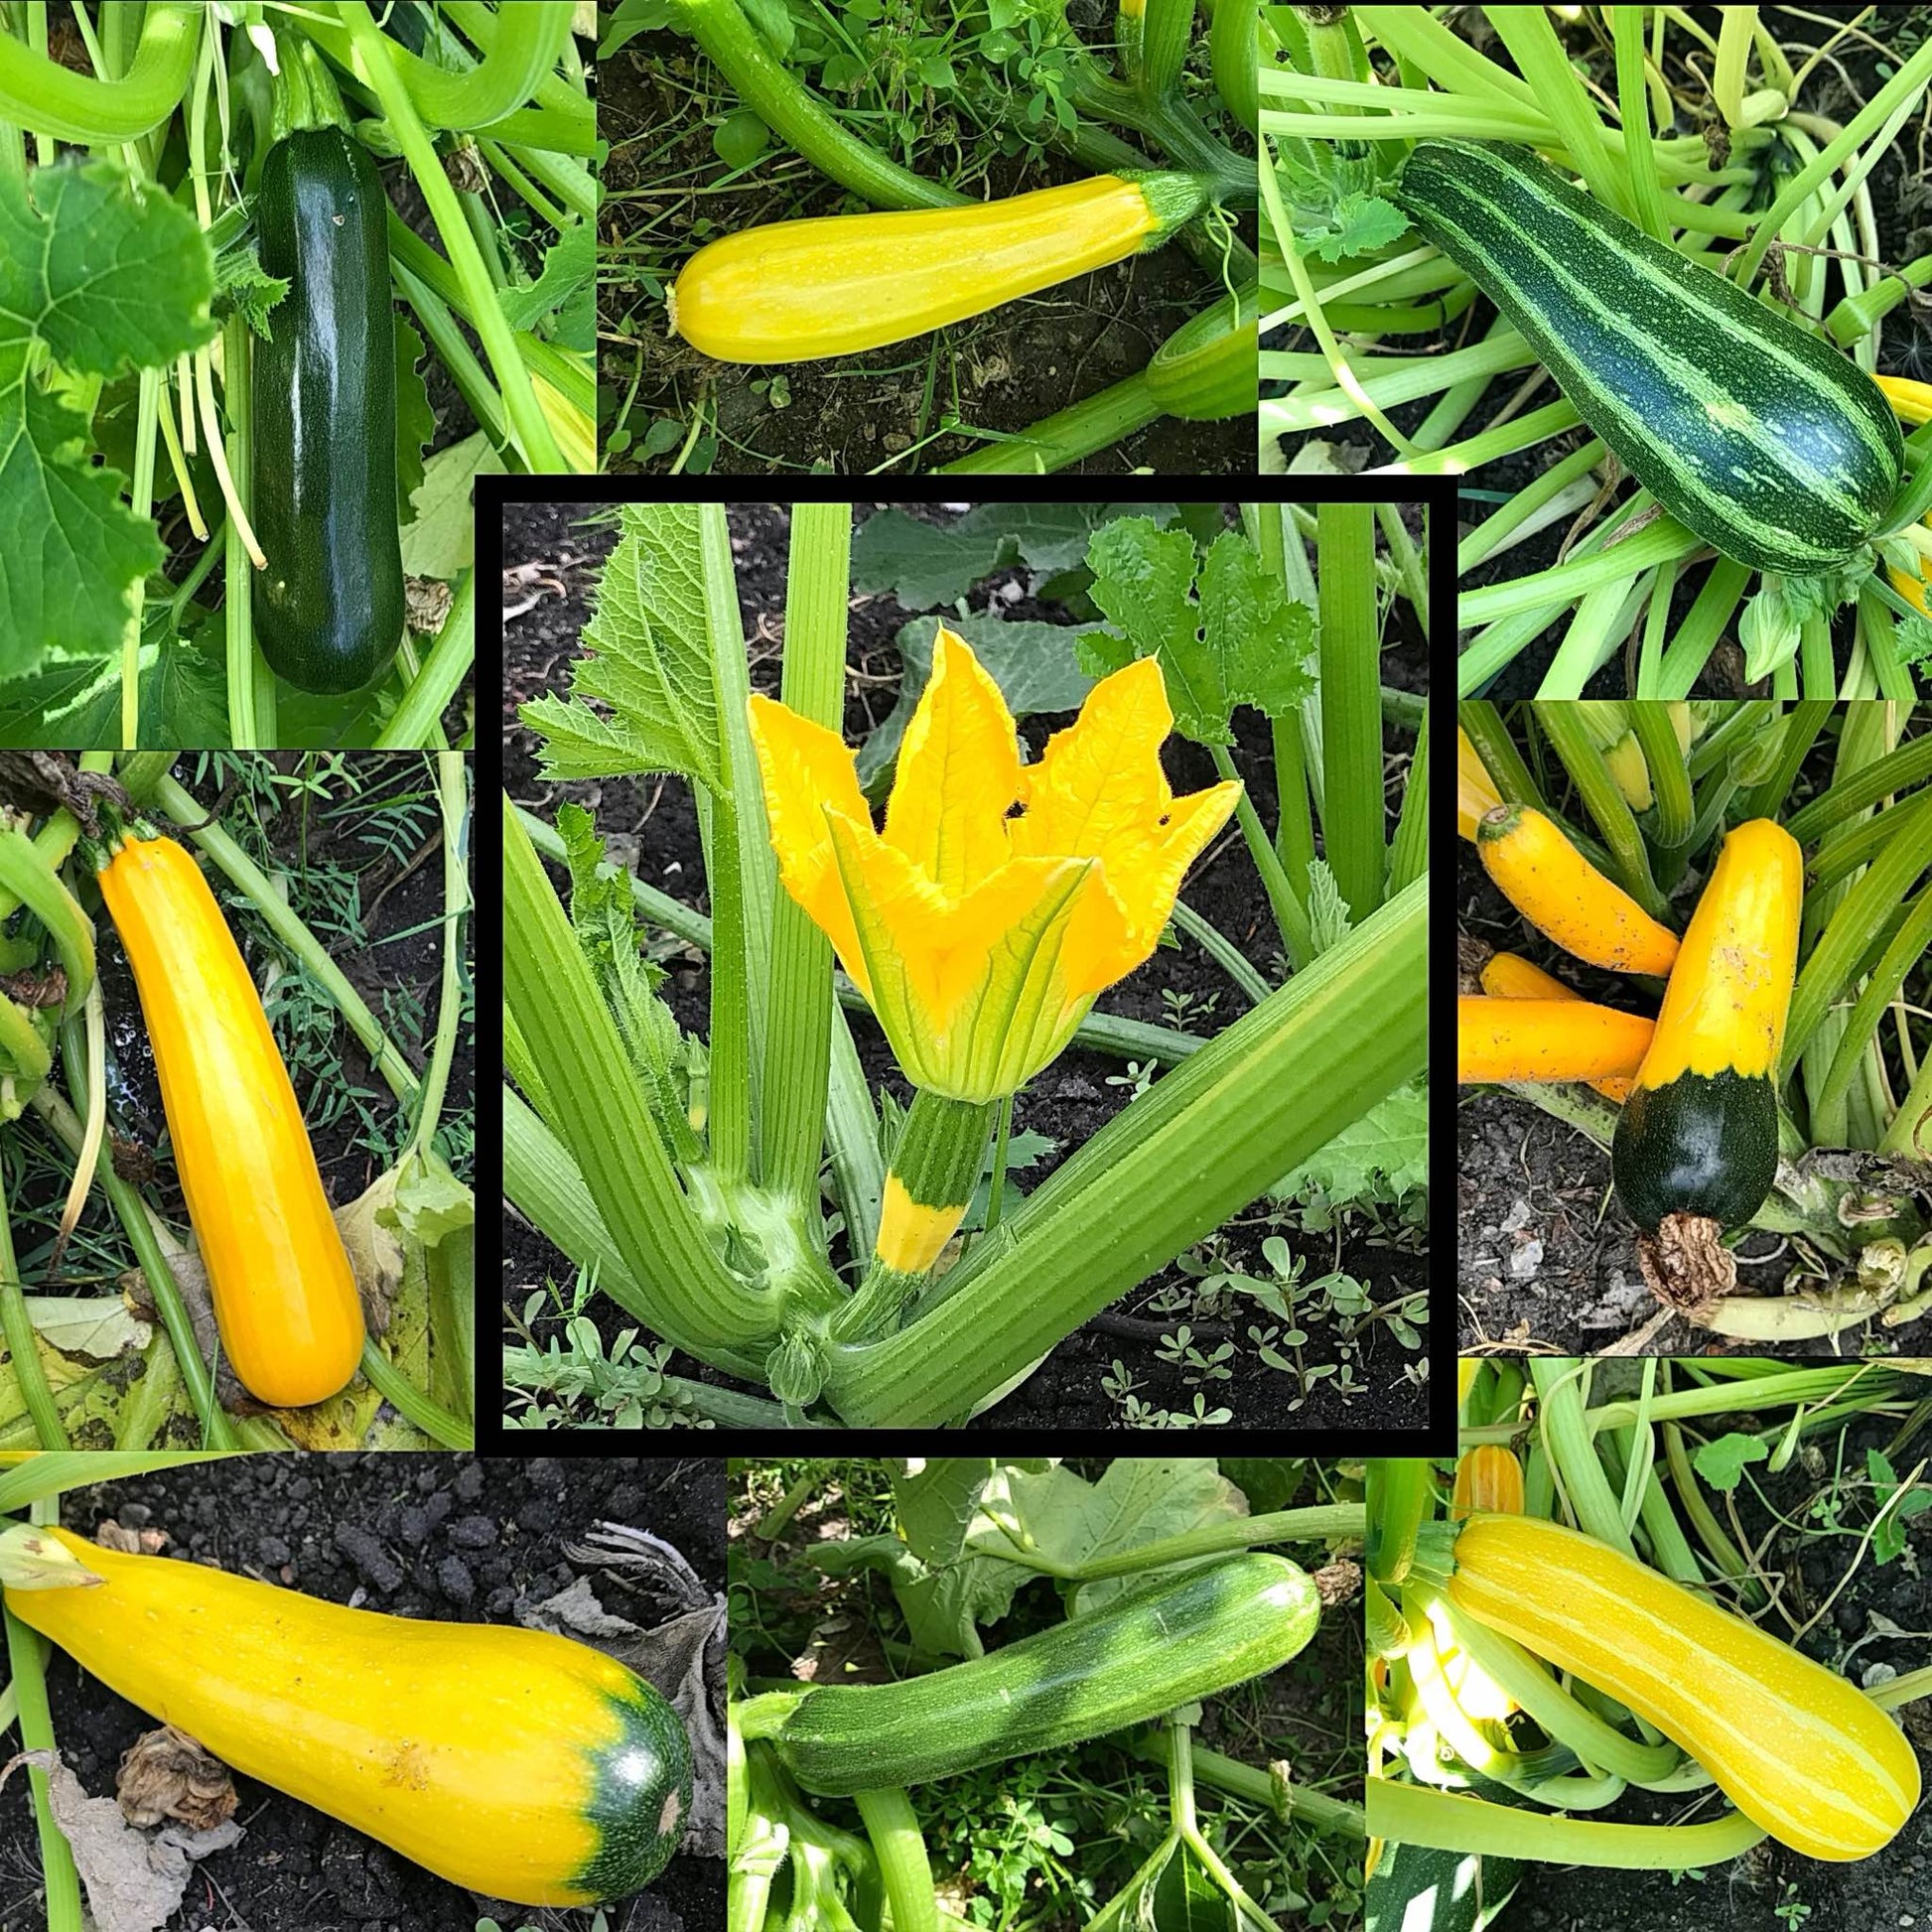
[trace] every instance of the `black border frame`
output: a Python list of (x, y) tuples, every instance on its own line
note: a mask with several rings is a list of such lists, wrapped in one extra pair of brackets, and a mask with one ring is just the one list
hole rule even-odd
[[(1283, 477), (974, 478), (965, 488), (939, 478), (891, 480), (875, 500), (904, 502), (1110, 500), (1125, 503), (1171, 501), (1179, 496), (1282, 502), (1421, 500), (1432, 512), (1429, 564), (1431, 714), (1437, 737), (1430, 783), (1432, 869), (1455, 864), (1452, 770), (1440, 694), (1453, 689), (1456, 494), (1453, 479), (1384, 476)], [(1201, 1454), (1289, 1453), (1321, 1457), (1453, 1454), (1456, 1443), (1457, 1307), (1453, 1234), (1431, 1248), (1428, 1423), (1424, 1431), (1244, 1426), (1201, 1433), (1189, 1441)], [(851, 477), (793, 478), (783, 499), (762, 479), (483, 475), (476, 484), (476, 571), (482, 586), (501, 581), (503, 508), (509, 502), (710, 502), (874, 500)], [(807, 1445), (823, 1455), (902, 1455), (1121, 1453), (1155, 1432), (899, 1430), (739, 1431), (722, 1429), (694, 1434), (732, 1451), (770, 1454)], [(1431, 907), (1429, 946), (1434, 969), (1429, 997), (1431, 1186), (1439, 1224), (1452, 1211), (1455, 1105), (1453, 1078), (1453, 895), (1437, 890)], [(505, 1429), (497, 1360), (500, 1314), (489, 1313), (490, 1340), (477, 1352), (479, 1453), (624, 1453), (683, 1441), (663, 1432), (578, 1430), (537, 1435)], [(478, 957), (500, 958), (501, 897), (481, 894), (477, 909)], [(478, 611), (479, 658), (502, 658), (501, 605), (484, 596)], [(479, 1017), (479, 1065), (501, 1064), (500, 1003), (483, 1002)], [(479, 1083), (479, 1140), (501, 1146), (500, 1090)], [(485, 832), (479, 858), (500, 864), (501, 846)]]

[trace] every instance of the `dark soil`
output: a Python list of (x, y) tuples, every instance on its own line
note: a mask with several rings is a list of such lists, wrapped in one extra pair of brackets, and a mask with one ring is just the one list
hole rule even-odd
[[(281, 1582), (312, 1595), (401, 1616), (514, 1623), (518, 1606), (552, 1596), (584, 1573), (565, 1551), (601, 1520), (645, 1528), (677, 1547), (707, 1584), (724, 1588), (722, 1464), (694, 1458), (569, 1460), (371, 1453), (251, 1457), (164, 1471), (69, 1492), (63, 1505), (64, 1524), (89, 1538), (103, 1520), (169, 1533), (174, 1553), (235, 1573)], [(252, 1780), (236, 1779), (245, 1840), (200, 1864), (174, 1932), (472, 1932), (491, 1904), (445, 1881), (352, 1830)], [(64, 1758), (91, 1795), (111, 1795), (120, 1756), (154, 1722), (55, 1653), (47, 1671), (55, 1728)], [(611, 1932), (679, 1932), (723, 1923), (723, 1863), (678, 1855), (647, 1893), (608, 1909)], [(46, 1924), (32, 1810), (13, 1791), (0, 1811), (0, 1932), (36, 1932)], [(593, 1914), (496, 1905), (503, 1926), (587, 1932)]]
[[(1847, 38), (1813, 69), (1800, 103), (1805, 110), (1843, 122), (1867, 101), (1893, 70), (1892, 36), (1908, 51), (1922, 37), (1912, 8), (1875, 8), (1866, 23), (1871, 39)], [(1887, 264), (1906, 264), (1923, 253), (1928, 239), (1922, 184), (1911, 174), (1909, 146), (1892, 146), (1868, 179), (1880, 255)], [(1457, 579), (1465, 592), (1553, 567), (1628, 490), (1612, 487), (1591, 505), (1479, 563)], [(1480, 468), (1461, 480), (1466, 530), (1585, 444), (1590, 432), (1583, 426)], [(1496, 377), (1457, 433), (1459, 441), (1500, 420), (1560, 399), (1548, 375), (1534, 367)], [(1932, 346), (1932, 324), (1903, 304), (1884, 318), (1878, 371), (1922, 377)], [(1568, 616), (1523, 648), (1480, 694), (1509, 699), (1535, 695), (1568, 625)], [(1495, 321), (1495, 309), (1480, 296), (1438, 341), (1417, 337), (1391, 338), (1375, 345), (1375, 354), (1439, 354), (1482, 341)], [(1695, 686), (1698, 695), (1767, 697), (1772, 682), (1745, 683), (1743, 654), (1733, 624), (1726, 627)], [(1279, 440), (1290, 461), (1310, 440), (1339, 445), (1347, 462), (1372, 467), (1392, 461), (1393, 453), (1371, 426), (1359, 422)], [(1635, 685), (1635, 638), (1587, 681), (1586, 697), (1621, 697)], [(1451, 26), (1506, 70), (1515, 70), (1509, 53), (1477, 12), (1456, 14)], [(1692, 562), (1679, 571), (1667, 635), (1675, 633), (1708, 574), (1705, 562)], [(1591, 73), (1609, 73), (1607, 39), (1571, 22), (1567, 39)], [(1788, 14), (1776, 31), (1788, 51), (1818, 46), (1825, 37)], [(1438, 400), (1433, 396), (1386, 412), (1395, 426), (1412, 435)], [(1834, 632), (1840, 675), (1849, 663), (1854, 612), (1841, 611)], [(1307, 331), (1283, 330), (1264, 342), (1264, 348), (1310, 349), (1315, 345)]]
[[(1922, 1804), (1888, 1848), (1849, 1864), (1819, 1862), (1767, 1842), (1738, 1861), (1698, 1873), (1530, 1866), (1495, 1932), (1865, 1932), (1922, 1921), (1932, 1889), (1932, 1807)], [(1787, 1641), (1829, 1602), (1831, 1608), (1799, 1641), (1801, 1649), (1854, 1678), (1882, 1663), (1907, 1673), (1925, 1662), (1921, 1639), (1932, 1600), (1925, 1573), (1932, 1537), (1921, 1516), (1910, 1531), (1907, 1558), (1879, 1567), (1866, 1557), (1841, 1591), (1857, 1531), (1871, 1519), (1871, 1498), (1863, 1493), (1843, 1514), (1848, 1528), (1835, 1537), (1809, 1537), (1766, 1628)], [(1767, 1476), (1761, 1463), (1752, 1470), (1770, 1506), (1744, 1487), (1737, 1494), (1743, 1548), (1771, 1539), (1759, 1559), (1773, 1589), (1800, 1541), (1785, 1525), (1805, 1525), (1834, 1493), (1833, 1469), (1862, 1469), (1866, 1449), (1885, 1449), (1903, 1469), (1918, 1457), (1893, 1444), (1895, 1423), (1862, 1421), (1850, 1431), (1844, 1448), (1824, 1436), (1780, 1473)], [(1613, 1823), (1663, 1823), (1714, 1819), (1724, 1807), (1716, 1793), (1674, 1797), (1631, 1791), (1591, 1818)], [(1921, 1700), (1899, 1714), (1932, 1777), (1932, 1726)], [(1890, 1624), (1897, 1634), (1876, 1636), (1845, 1663), (1848, 1646)]]
[[(1222, 293), (1219, 273), (1176, 242), (936, 333), (865, 354), (769, 367), (716, 363), (669, 335), (665, 295), (684, 262), (702, 243), (761, 222), (855, 211), (863, 207), (778, 143), (742, 177), (720, 162), (711, 145), (716, 121), (737, 102), (690, 41), (665, 32), (632, 39), (601, 71), (600, 127), (610, 142), (599, 301), (601, 442), (621, 425), (624, 437), (607, 466), (615, 473), (708, 468), (718, 474), (927, 472), (982, 445), (977, 432), (1017, 432), (1141, 370), (1165, 339)], [(1247, 415), (1204, 424), (1164, 417), (1069, 470), (1069, 474), (1236, 475), (1253, 469), (1255, 422)], [(1068, 158), (996, 160), (987, 183), (964, 183), (966, 193), (1002, 197), (1086, 178), (1097, 170)], [(912, 165), (943, 176), (949, 151), (935, 143)], [(688, 430), (701, 412), (710, 459), (686, 450)], [(1255, 238), (1251, 212), (1238, 225), (1250, 248)], [(943, 432), (950, 418), (968, 433)]]
[[(1609, 1154), (1578, 1129), (1500, 1087), (1471, 1086), (1458, 1089), (1457, 1136), (1459, 1348), (1464, 1353), (1501, 1349), (1586, 1355), (1639, 1334), (1636, 1353), (1767, 1353), (1766, 1344), (1733, 1342), (1676, 1316), (1652, 1333), (1646, 1327), (1660, 1310), (1637, 1265), (1636, 1226), (1612, 1191)], [(1510, 950), (1530, 959), (1589, 1000), (1626, 1011), (1654, 1012), (1654, 1002), (1628, 979), (1590, 967), (1563, 952), (1528, 925), (1491, 883), (1468, 840), (1457, 840), (1458, 932), (1484, 960), (1491, 950)], [(1853, 1270), (1773, 1232), (1754, 1229), (1736, 1247), (1738, 1294), (1776, 1296), (1804, 1257), (1816, 1258), (1843, 1283)], [(1921, 1327), (1890, 1329), (1873, 1322), (1844, 1332), (1837, 1352), (1892, 1353), (1913, 1346)], [(1801, 800), (1830, 781), (1837, 735), (1827, 731), (1810, 753), (1792, 797)], [(1707, 858), (1690, 873), (1675, 903), (1685, 917), (1709, 866)], [(1795, 1353), (1833, 1353), (1829, 1340), (1794, 1343)], [(1826, 1286), (1808, 1274), (1805, 1286)], [(1582, 812), (1559, 795), (1558, 805)]]
[[(1187, 1279), (1172, 1266), (1061, 1344), (1029, 1382), (976, 1422), (975, 1427), (1118, 1427), (1120, 1410), (1100, 1386), (1115, 1360), (1130, 1369), (1142, 1400), (1167, 1411), (1191, 1410), (1197, 1386), (1211, 1407), (1231, 1408), (1237, 1426), (1290, 1421), (1296, 1426), (1420, 1427), (1426, 1397), (1400, 1348), (1379, 1325), (1366, 1343), (1354, 1398), (1336, 1396), (1331, 1379), (1311, 1383), (1305, 1407), (1288, 1416), (1291, 1380), (1244, 1350), (1247, 1320), (1230, 1322), (1234, 1379), (1198, 1384), (1155, 1354), (1160, 1337), (1187, 1318), (1183, 1312), (1123, 1330), (1118, 1318), (1143, 1316), (1153, 1296)], [(532, 736), (516, 717), (516, 704), (565, 686), (592, 580), (589, 568), (567, 572), (568, 600), (546, 601), (507, 627), (504, 709), (505, 782), (512, 798), (548, 818), (565, 795), (596, 809), (613, 859), (630, 865), (635, 876), (689, 902), (702, 887), (693, 803), (681, 782), (652, 778), (551, 787), (537, 780)], [(1025, 1089), (1013, 1124), (1058, 1141), (1058, 1151), (1008, 1183), (1030, 1192), (1132, 1098), (1120, 1062), (1071, 1048)], [(754, 686), (776, 690), (788, 521), (781, 506), (733, 507), (730, 511)], [(1261, 888), (1232, 829), (1190, 873), (1186, 899), (1270, 974), (1275, 934)], [(855, 741), (891, 710), (900, 676), (895, 634), (914, 615), (888, 596), (853, 599), (846, 721), (847, 740)], [(1337, 1268), (1374, 1285), (1379, 1303), (1422, 1290), (1428, 1278), (1427, 1254), (1392, 1245), (1351, 1219), (1337, 1238), (1282, 1229), (1313, 1279)], [(1190, 1030), (1215, 1032), (1243, 1010), (1220, 970), (1189, 941), (1155, 958), (1101, 998), (1099, 1010), (1168, 1025), (1162, 991), (1220, 996), (1216, 1017)], [(568, 556), (601, 560), (614, 541), (610, 529), (578, 527), (579, 507), (514, 503), (505, 512), (504, 564)], [(576, 1270), (518, 1216), (506, 1212), (503, 1295), (511, 1311), (548, 1280), (567, 1286)], [(1275, 796), (1266, 736), (1252, 729), (1258, 715), (1242, 711), (1235, 758), (1266, 825), (1274, 822)], [(705, 1029), (709, 980), (702, 956), (679, 954), (665, 990), (683, 1027)], [(1230, 1267), (1261, 1271), (1261, 1241), (1273, 1229), (1258, 1207), (1221, 1230)], [(870, 1015), (850, 1016), (870, 1082), (909, 1095)], [(1177, 792), (1214, 782), (1207, 754), (1175, 738), (1168, 744), (1168, 773)], [(1419, 638), (1405, 636), (1384, 655), (1384, 679), (1413, 690), (1426, 687), (1426, 654)], [(1007, 616), (1065, 622), (1063, 608), (1035, 602), (1026, 584)], [(1042, 715), (1022, 726), (1034, 756), (1071, 717)], [(1023, 573), (1008, 569), (974, 587), (973, 608)], [(629, 1321), (606, 1302), (596, 1315), (607, 1340)], [(695, 1363), (676, 1361), (676, 1372), (718, 1379)], [(902, 506), (943, 521), (955, 512)], [(1308, 1359), (1322, 1359), (1318, 1329)]]
[[(321, 777), (314, 754), (242, 754), (281, 775), (281, 784), (244, 793), (229, 788), (234, 766), (184, 756), (173, 775), (285, 890), (289, 905), (324, 944), (413, 1068), (425, 1068), (442, 1002), (444, 856), (433, 772), (420, 754), (356, 754), (348, 763), (348, 779)], [(326, 1190), (337, 1208), (355, 1200), (397, 1158), (413, 1126), (355, 1035), (210, 860), (203, 867), (259, 989), (275, 974), (265, 1006), (305, 1118)], [(30, 1113), (18, 1129), (23, 1158), (10, 1166), (15, 1240), (26, 1280), (61, 1295), (115, 1294), (118, 1272), (136, 1265), (117, 1217), (100, 1188), (90, 1191), (56, 1278), (47, 1275), (72, 1172), (72, 1158)], [(154, 1057), (131, 970), (95, 888), (87, 884), (81, 896), (94, 920), (110, 1059), (108, 1131), (156, 1163), (146, 1193), (172, 1225), (190, 1223), (172, 1158)], [(460, 1178), (474, 1177), (474, 995), (466, 995), (436, 1146)], [(402, 800), (417, 801), (407, 819), (386, 817), (379, 837), (371, 815)], [(82, 1438), (75, 1447), (108, 1447)], [(192, 852), (192, 835), (175, 833)]]

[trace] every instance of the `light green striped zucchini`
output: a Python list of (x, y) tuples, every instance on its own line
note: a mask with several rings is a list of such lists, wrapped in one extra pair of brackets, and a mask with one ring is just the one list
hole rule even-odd
[(1525, 340), (1590, 428), (1667, 511), (1723, 554), (1755, 569), (1805, 575), (1844, 565), (1879, 527), (1896, 495), (1903, 456), (1899, 429), (1879, 390), (1852, 361), (1773, 308), (1657, 240), (1578, 189), (1525, 148), (1451, 140), (1419, 143), (1405, 163), (1394, 198), (1422, 234), (1464, 269)]
[(1299, 1567), (1273, 1554), (1255, 1552), (1156, 1578), (1093, 1611), (970, 1661), (895, 1683), (821, 1688), (755, 1699), (739, 1708), (744, 1737), (767, 1737), (790, 1773), (810, 1792), (833, 1795), (912, 1785), (1122, 1729), (1282, 1667), (1305, 1647), (1316, 1629), (1320, 1603), (1314, 1583)]

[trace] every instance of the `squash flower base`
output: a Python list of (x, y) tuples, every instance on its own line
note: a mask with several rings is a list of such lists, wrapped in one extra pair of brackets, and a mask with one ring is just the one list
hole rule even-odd
[(1173, 723), (1159, 662), (1143, 658), (1096, 684), (1072, 728), (1054, 735), (1037, 764), (1022, 764), (1015, 722), (999, 688), (960, 635), (940, 627), (929, 680), (902, 742), (883, 834), (875, 829), (850, 751), (836, 734), (759, 694), (750, 697), (750, 725), (782, 884), (825, 934), (877, 1017), (900, 1065), (921, 1094), (893, 1165), (878, 1253), (897, 1274), (924, 1273), (964, 1212), (984, 1152), (986, 1111), (1059, 1055), (1100, 992), (1147, 961), (1167, 923), (1186, 869), (1232, 815), (1240, 787), (1233, 781), (1175, 798), (1158, 757)]

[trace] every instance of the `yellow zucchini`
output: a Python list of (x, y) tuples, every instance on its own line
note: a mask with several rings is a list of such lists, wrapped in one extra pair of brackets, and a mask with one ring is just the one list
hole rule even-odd
[(654, 1878), (678, 1845), (691, 1807), (691, 1761), (681, 1723), (660, 1694), (612, 1657), (562, 1637), (516, 1626), (438, 1622), (359, 1611), (188, 1562), (110, 1552), (55, 1527), (37, 1532), (103, 1580), (85, 1587), (7, 1588), (6, 1607), (142, 1711), (188, 1732), (228, 1765), (365, 1833), (455, 1884), (526, 1905), (585, 1905), (623, 1895)]
[(1457, 1080), (1464, 1085), (1508, 1081), (1548, 1082), (1627, 1076), (1635, 1072), (1651, 1039), (1652, 1022), (1587, 1002), (1463, 996), (1457, 1002)]
[(1515, 1452), (1500, 1445), (1480, 1445), (1462, 1453), (1458, 1459), (1453, 1483), (1450, 1518), (1458, 1522), (1475, 1513), (1522, 1514), (1524, 1509), (1525, 1487), (1522, 1465)]
[[(1484, 993), (1492, 998), (1579, 1001), (1584, 997), (1529, 961), (1506, 951), (1498, 951), (1481, 967), (1480, 980)], [(1619, 1106), (1626, 1099), (1632, 1083), (1630, 1076), (1606, 1076), (1587, 1081), (1591, 1087)]]
[(1893, 1721), (1853, 1683), (1604, 1543), (1530, 1515), (1474, 1515), (1458, 1534), (1448, 1594), (1456, 1609), (1625, 1705), (1698, 1760), (1744, 1815), (1782, 1843), (1815, 1859), (1843, 1862), (1867, 1857), (1890, 1842), (1917, 1805), (1921, 1776), (1916, 1753)]
[(1531, 807), (1509, 804), (1486, 813), (1476, 833), (1478, 856), (1495, 885), (1532, 925), (1575, 956), (1609, 970), (1662, 976), (1668, 973), (1677, 955), (1678, 939), (1619, 888), (1599, 874), (1547, 816)]
[(1730, 832), (1691, 919), (1665, 994), (1656, 1029), (1618, 1122), (1611, 1150), (1617, 1194), (1640, 1227), (1656, 1228), (1665, 1214), (1684, 1211), (1740, 1227), (1758, 1211), (1776, 1178), (1778, 1133), (1776, 1081), (1796, 964), (1803, 884), (1803, 855), (1791, 836), (1770, 820), (1755, 820)]
[(938, 209), (897, 210), (780, 222), (748, 229), (707, 244), (685, 264), (670, 295), (670, 328), (694, 347), (722, 361), (768, 364), (842, 355), (890, 345), (974, 316), (1159, 244), (1206, 206), (1207, 183), (1178, 172), (1094, 178), (999, 201)]

